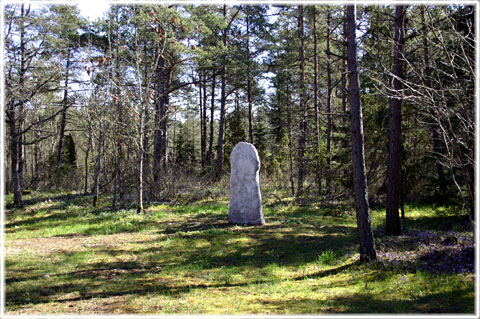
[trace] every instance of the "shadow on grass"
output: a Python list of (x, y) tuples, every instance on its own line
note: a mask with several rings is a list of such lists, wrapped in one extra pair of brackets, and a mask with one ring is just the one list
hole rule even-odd
[[(131, 295), (145, 296), (152, 293), (174, 297), (198, 289), (246, 287), (252, 284), (267, 284), (279, 282), (272, 279), (256, 280), (232, 283), (195, 284), (183, 285), (176, 282), (166, 280), (162, 281), (146, 276), (154, 272), (158, 272), (158, 267), (151, 263), (148, 267), (136, 262), (114, 262), (110, 263), (94, 263), (87, 269), (67, 273), (51, 274), (52, 285), (30, 286), (24, 289), (12, 290), (7, 287), (18, 280), (7, 280), (6, 303), (7, 307), (21, 306), (27, 304), (38, 304), (54, 302), (68, 302), (84, 300), (95, 298), (104, 298)], [(319, 278), (342, 272), (358, 265), (358, 262), (349, 264), (311, 274), (308, 278)], [(52, 284), (66, 277), (75, 283)], [(19, 280), (32, 280), (41, 279), (42, 276), (29, 276)], [(288, 279), (292, 281), (306, 280), (304, 275)], [(86, 283), (77, 283), (83, 279)]]
[(362, 293), (347, 297), (335, 297), (329, 302), (334, 305), (337, 312), (352, 313), (444, 313), (452, 314), (457, 313), (474, 313), (474, 305), (472, 295), (471, 297), (472, 290), (468, 289), (457, 289), (452, 291), (430, 294), (410, 300), (386, 300), (385, 296), (381, 299), (368, 293)]
[[(64, 203), (69, 205), (73, 201), (78, 199), (87, 197), (89, 195), (79, 194), (63, 194), (65, 193), (54, 194), (50, 193), (50, 196), (42, 193), (40, 194), (46, 196), (37, 196), (38, 193), (33, 193), (29, 197), (31, 198), (24, 198), (22, 201), (22, 207), (34, 205), (42, 202), (49, 201), (54, 201), (52, 202), (60, 201)], [(7, 209), (16, 209), (17, 207), (13, 203), (9, 203), (4, 207)]]
[(324, 300), (317, 300), (313, 298), (308, 298), (280, 300), (271, 300), (262, 302), (279, 310), (288, 309), (292, 313), (311, 313), (319, 309), (321, 304), (324, 313), (372, 313), (381, 314), (400, 313), (417, 314), (436, 313), (441, 314), (470, 313), (474, 313), (474, 305), (470, 290), (466, 289), (459, 289), (453, 291), (426, 295), (413, 300), (397, 299), (388, 299), (387, 295), (381, 297), (367, 293), (359, 293), (351, 295), (347, 297), (331, 297)]
[(447, 216), (438, 214), (440, 215), (418, 217), (413, 219), (409, 218), (406, 218), (406, 225), (407, 229), (413, 227), (421, 229), (426, 229), (434, 231), (448, 231), (460, 228), (464, 228), (466, 230), (470, 230), (471, 226), (469, 225), (469, 221), (468, 216), (459, 216), (453, 215)]

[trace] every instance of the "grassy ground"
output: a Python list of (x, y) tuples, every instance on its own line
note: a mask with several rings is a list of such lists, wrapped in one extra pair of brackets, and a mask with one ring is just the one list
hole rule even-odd
[[(259, 227), (241, 227), (228, 224), (228, 202), (220, 200), (199, 202), (176, 206), (156, 205), (149, 207), (146, 214), (139, 215), (133, 210), (109, 211), (109, 198), (102, 198), (98, 208), (89, 207), (92, 198), (64, 193), (37, 193), (27, 196), (25, 207), (17, 210), (9, 209), (10, 197), (6, 197), (6, 314), (71, 313), (91, 314), (142, 313), (259, 313), (474, 313), (473, 239), (465, 221), (446, 208), (420, 207), (407, 207), (407, 233), (399, 238), (382, 235), (384, 211), (372, 211), (379, 262), (367, 264), (358, 263), (355, 214), (347, 207), (331, 207), (297, 206), (288, 201), (265, 201), (264, 209), (266, 225)], [(445, 242), (446, 237), (455, 238), (456, 243)]]

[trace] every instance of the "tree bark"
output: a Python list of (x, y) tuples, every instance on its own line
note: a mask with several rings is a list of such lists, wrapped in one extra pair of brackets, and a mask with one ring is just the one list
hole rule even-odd
[(137, 173), (138, 177), (137, 192), (137, 213), (144, 213), (143, 200), (143, 175), (144, 167), (143, 169), (144, 161), (145, 148), (144, 141), (144, 131), (143, 133), (144, 125), (144, 112), (146, 112), (142, 106), (142, 108), (139, 113), (138, 134), (138, 145), (139, 143), (138, 150), (139, 150), (138, 155), (138, 164)]
[(167, 76), (165, 73), (165, 61), (163, 57), (159, 55), (156, 74), (156, 87), (157, 91), (156, 95), (155, 112), (155, 119), (154, 117), (155, 124), (154, 147), (154, 160), (153, 165), (154, 183), (157, 187), (160, 178), (161, 170), (166, 168), (167, 156), (166, 152), (167, 150), (167, 107), (168, 99), (166, 89)]
[(204, 128), (204, 115), (203, 108), (204, 110), (203, 100), (204, 102), (203, 95), (203, 78), (199, 70), (199, 82), (198, 86), (199, 90), (199, 105), (200, 127), (200, 133), (201, 137), (200, 141), (201, 147), (201, 162), (202, 170), (204, 170), (205, 166), (205, 155), (206, 149), (205, 151), (206, 142), (205, 144), (206, 138), (206, 132)]
[(392, 69), (393, 81), (393, 96), (390, 102), (390, 128), (389, 151), (389, 156), (387, 172), (387, 181), (386, 228), (386, 234), (391, 235), (397, 235), (401, 234), (401, 226), (399, 214), (401, 190), (401, 111), (402, 98), (401, 97), (403, 70), (404, 34), (404, 6), (399, 5), (395, 7), (395, 24), (393, 57), (394, 57)]
[[(347, 60), (342, 58), (342, 73), (341, 77), (342, 93), (342, 110), (345, 115), (347, 113), (347, 100), (348, 96), (347, 81), (347, 76), (348, 72), (347, 67)], [(347, 39), (347, 26), (346, 19), (344, 19), (343, 24), (343, 39), (346, 43)], [(345, 150), (349, 147), (347, 138), (343, 138), (343, 147)], [(348, 123), (348, 118), (345, 116), (342, 119), (344, 128), (347, 128)], [(347, 55), (347, 46), (343, 45), (342, 54), (345, 58)], [(344, 178), (347, 178), (348, 174), (346, 166), (343, 171)]]
[(291, 113), (291, 99), (288, 81), (286, 85), (287, 105), (287, 131), (289, 142), (288, 141), (289, 155), (289, 175), (291, 192), (292, 196), (295, 196), (295, 187), (294, 183), (293, 166), (293, 140), (291, 118), (292, 117)]
[(360, 252), (360, 261), (376, 260), (376, 254), (369, 210), (366, 175), (365, 174), (365, 162), (362, 111), (360, 97), (360, 87), (357, 66), (356, 28), (355, 9), (355, 5), (347, 5), (347, 37), (348, 41), (347, 57), (347, 61), (349, 73), (349, 91), (350, 103), (352, 138), (352, 154), (354, 195)]
[(22, 199), (21, 200), (22, 193), (19, 174), (18, 169), (18, 152), (19, 148), (17, 136), (16, 121), (17, 123), (14, 106), (14, 101), (11, 100), (9, 110), (9, 121), (8, 121), (10, 132), (10, 146), (11, 168), (12, 179), (14, 198), (14, 206), (20, 206)]
[(19, 79), (19, 91), (20, 101), (18, 109), (17, 118), (18, 124), (16, 134), (16, 139), (18, 150), (17, 156), (18, 156), (17, 168), (18, 180), (20, 187), (20, 194), (25, 186), (24, 178), (25, 156), (25, 148), (23, 139), (25, 134), (23, 133), (25, 120), (25, 104), (26, 96), (25, 86), (27, 67), (27, 50), (25, 40), (25, 36), (26, 34), (24, 18), (29, 14), (30, 6), (25, 13), (24, 3), (21, 6), (21, 13), (20, 40), (20, 59), (21, 59)]
[(300, 132), (298, 144), (299, 145), (298, 152), (298, 181), (296, 197), (300, 197), (303, 193), (303, 186), (306, 172), (305, 169), (305, 151), (307, 131), (307, 105), (305, 99), (305, 77), (304, 34), (304, 9), (303, 5), (298, 5), (298, 34), (300, 41), (299, 51), (300, 69), (300, 110), (301, 114), (300, 127)]
[(331, 15), (330, 11), (327, 7), (327, 30), (326, 45), (327, 55), (326, 60), (327, 82), (327, 97), (326, 106), (327, 116), (326, 145), (326, 184), (325, 189), (326, 195), (326, 199), (329, 200), (331, 196), (331, 141), (332, 127), (331, 104), (332, 95), (331, 66), (330, 41), (330, 37)]
[(88, 164), (90, 149), (92, 148), (93, 144), (93, 136), (91, 118), (88, 114), (88, 144), (85, 155), (85, 160), (84, 164), (85, 168), (84, 185), (84, 194), (86, 195), (88, 192), (88, 176), (89, 172), (88, 168)]
[(65, 135), (66, 121), (68, 105), (69, 82), (70, 64), (70, 60), (71, 48), (68, 46), (67, 53), (66, 69), (64, 87), (63, 106), (60, 128), (58, 147), (57, 154), (56, 167), (57, 171), (62, 167), (63, 155), (63, 148)]
[(207, 76), (205, 72), (203, 79), (202, 87), (203, 93), (203, 111), (202, 109), (203, 116), (202, 129), (204, 133), (204, 138), (202, 141), (202, 147), (204, 151), (202, 159), (202, 170), (205, 171), (205, 166), (207, 162), (207, 79), (206, 81)]
[[(223, 174), (224, 148), (224, 134), (226, 99), (226, 57), (223, 57), (223, 63), (221, 75), (221, 101), (220, 110), (219, 131), (218, 135), (217, 158), (217, 172), (216, 176), (217, 180), (220, 180)], [(227, 26), (223, 31), (223, 43), (225, 48), (227, 48), (227, 37), (228, 31)], [(223, 15), (225, 19), (227, 13), (226, 4), (223, 7)]]
[(210, 168), (212, 166), (213, 158), (213, 149), (214, 127), (214, 120), (215, 98), (215, 85), (216, 81), (215, 74), (212, 79), (211, 90), (211, 96), (210, 117), (210, 124), (209, 143), (207, 155), (207, 164)]
[(105, 134), (104, 129), (101, 129), (99, 138), (98, 143), (97, 154), (95, 164), (95, 168), (93, 180), (93, 185), (92, 189), (93, 197), (93, 202), (92, 204), (95, 208), (98, 202), (99, 190), (99, 179), (101, 168), (101, 160), (102, 162), (104, 144)]
[(247, 46), (246, 50), (247, 54), (247, 90), (248, 112), (248, 130), (249, 142), (253, 145), (253, 113), (252, 90), (251, 64), (250, 45), (250, 29), (249, 10), (249, 6), (247, 6), (246, 19), (246, 27), (247, 43), (246, 41)]
[(320, 154), (321, 150), (320, 131), (320, 126), (318, 114), (319, 113), (318, 96), (318, 55), (317, 51), (318, 41), (317, 33), (316, 14), (316, 6), (313, 6), (313, 42), (314, 48), (313, 48), (314, 80), (314, 110), (315, 132), (315, 140), (316, 144), (315, 159), (317, 168), (316, 169), (316, 178), (318, 190), (318, 194), (321, 195), (322, 193), (322, 180), (321, 167)]

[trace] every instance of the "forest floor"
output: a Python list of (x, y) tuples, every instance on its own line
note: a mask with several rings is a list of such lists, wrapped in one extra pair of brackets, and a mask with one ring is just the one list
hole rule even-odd
[(102, 197), (98, 208), (90, 207), (92, 197), (60, 192), (44, 193), (38, 192), (25, 196), (25, 206), (20, 209), (11, 209), (12, 196), (6, 196), (5, 222), (6, 314), (104, 314), (161, 313), (206, 314), (372, 313), (473, 313), (475, 304), (474, 239), (467, 221), (450, 208), (427, 206), (406, 206), (406, 233), (401, 236), (385, 236), (383, 232), (385, 210), (372, 210), (372, 220), (379, 261), (366, 264), (359, 263), (355, 213), (351, 207), (339, 205), (319, 208), (313, 204), (300, 206), (287, 199), (263, 200), (266, 225), (254, 227), (233, 226), (228, 223), (228, 199), (207, 200), (181, 205), (156, 204), (148, 207), (145, 214), (137, 214), (134, 209), (110, 211), (111, 198)]

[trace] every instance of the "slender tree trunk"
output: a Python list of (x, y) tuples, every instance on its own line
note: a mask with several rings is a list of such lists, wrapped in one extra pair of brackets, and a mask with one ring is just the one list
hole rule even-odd
[(325, 189), (327, 201), (331, 196), (331, 141), (332, 127), (331, 104), (332, 95), (331, 66), (330, 41), (331, 28), (331, 13), (329, 8), (327, 8), (327, 31), (326, 42), (327, 58), (326, 62), (327, 80), (327, 97), (326, 106), (327, 116), (326, 145), (326, 185)]
[(18, 177), (18, 181), (20, 185), (20, 194), (25, 186), (24, 178), (25, 156), (25, 150), (23, 138), (24, 138), (24, 132), (23, 134), (25, 119), (25, 97), (26, 91), (25, 86), (27, 67), (27, 50), (25, 40), (25, 36), (26, 34), (24, 18), (29, 14), (30, 6), (25, 13), (24, 3), (21, 6), (21, 15), (22, 19), (20, 29), (20, 65), (19, 86), (20, 104), (18, 110), (17, 118), (18, 124), (16, 134), (16, 139), (18, 150), (17, 157), (18, 155), (17, 169)]
[(252, 90), (251, 64), (250, 45), (250, 27), (249, 6), (247, 6), (246, 19), (246, 27), (247, 43), (246, 41), (247, 46), (246, 50), (247, 54), (247, 89), (248, 111), (248, 130), (249, 142), (253, 145), (253, 113)]
[(204, 133), (204, 137), (202, 141), (203, 156), (202, 157), (202, 169), (205, 173), (205, 167), (207, 163), (207, 87), (206, 74), (204, 74), (202, 86), (203, 94), (203, 101), (202, 106), (203, 104), (202, 116), (203, 120), (201, 124), (202, 125), (202, 129)]
[[(149, 137), (150, 137), (149, 133), (150, 127), (150, 107), (145, 107), (145, 116), (143, 134), (143, 148), (144, 146), (142, 169), (143, 167), (143, 175), (142, 181), (145, 186), (145, 182), (143, 179), (146, 179), (148, 185), (148, 177), (152, 175), (150, 175), (150, 156), (148, 150), (150, 141)], [(144, 71), (146, 84), (144, 82), (145, 91), (145, 95), (148, 100), (149, 91), (148, 88), (151, 80), (146, 80), (146, 78), (150, 76), (148, 65), (149, 64), (145, 64)], [(146, 57), (149, 53), (147, 49), (147, 45), (148, 44), (144, 43), (144, 53)], [(149, 192), (150, 197), (152, 197), (153, 193), (151, 193), (152, 189), (153, 188), (149, 187), (150, 194)], [(143, 89), (140, 86), (139, 90)]]
[[(223, 57), (223, 65), (221, 75), (221, 99), (220, 112), (219, 131), (218, 135), (217, 158), (217, 174), (216, 176), (217, 180), (220, 180), (223, 174), (224, 148), (224, 134), (226, 99), (226, 57)], [(227, 48), (227, 38), (228, 30), (226, 27), (223, 31), (223, 43), (225, 48)], [(227, 11), (226, 4), (223, 7), (223, 13), (224, 19), (226, 19)]]
[[(115, 102), (117, 114), (117, 121), (116, 126), (117, 130), (116, 143), (115, 182), (116, 185), (112, 205), (114, 211), (116, 208), (116, 203), (117, 195), (120, 203), (120, 207), (122, 207), (125, 201), (125, 196), (124, 165), (125, 161), (124, 144), (123, 140), (125, 135), (124, 126), (125, 121), (124, 116), (124, 111), (122, 105), (122, 99), (120, 99), (121, 92), (120, 89), (121, 83), (120, 77), (121, 77), (119, 56), (120, 58), (119, 49), (119, 44), (115, 43), (115, 76), (114, 80), (116, 88), (115, 89), (115, 93), (116, 97)], [(119, 13), (120, 7), (115, 5), (115, 37), (118, 41), (120, 37), (119, 32)]]
[(138, 145), (139, 143), (138, 151), (139, 149), (138, 156), (138, 172), (137, 170), (138, 178), (137, 201), (137, 213), (144, 213), (143, 200), (143, 175), (144, 167), (143, 169), (145, 149), (144, 140), (144, 131), (143, 133), (144, 125), (144, 111), (143, 106), (139, 113), (138, 136)]
[(356, 28), (355, 9), (355, 5), (347, 5), (347, 34), (348, 44), (347, 61), (349, 73), (349, 87), (350, 107), (352, 126), (352, 151), (353, 173), (353, 182), (357, 224), (360, 250), (360, 261), (376, 260), (376, 253), (374, 243), (373, 232), (371, 228), (367, 189), (367, 182), (365, 172), (365, 161), (363, 131), (363, 123), (360, 96), (360, 87), (357, 66)]
[[(432, 143), (432, 147), (434, 155), (436, 168), (441, 192), (443, 195), (445, 192), (445, 175), (442, 164), (441, 165), (439, 155), (441, 151), (440, 140), (436, 125), (433, 122), (431, 126)], [(425, 69), (425, 85), (429, 90), (431, 87), (431, 69), (429, 61), (429, 55), (427, 38), (427, 34), (428, 30), (425, 20), (425, 6), (423, 5), (420, 7), (421, 11), (421, 19), (424, 30), (423, 33), (423, 45)], [(433, 119), (436, 119), (433, 104), (430, 109), (430, 113)]]
[(68, 104), (69, 82), (70, 64), (70, 60), (71, 48), (68, 46), (67, 53), (66, 69), (64, 87), (63, 105), (63, 109), (61, 114), (62, 118), (61, 118), (59, 138), (58, 146), (56, 164), (56, 168), (58, 172), (62, 165), (63, 149), (65, 133), (66, 123)]
[[(31, 187), (33, 190), (37, 190), (38, 186), (39, 176), (39, 162), (40, 150), (39, 143), (35, 143), (33, 146), (33, 150), (34, 154), (33, 153), (32, 172), (32, 176)], [(35, 139), (37, 139), (40, 137), (35, 128), (32, 128), (32, 133)], [(37, 117), (37, 122), (39, 119), (37, 115)]]
[(84, 194), (86, 195), (88, 192), (88, 176), (89, 172), (88, 165), (90, 149), (92, 148), (93, 144), (93, 135), (92, 130), (91, 119), (89, 115), (88, 117), (88, 145), (86, 150), (85, 159), (84, 165), (85, 165), (84, 187)]
[(214, 127), (214, 120), (215, 98), (215, 85), (216, 81), (215, 74), (212, 79), (211, 92), (211, 97), (210, 118), (210, 127), (209, 140), (209, 144), (207, 158), (207, 162), (209, 167), (213, 166), (212, 165), (213, 159), (213, 149)]
[(387, 173), (387, 187), (386, 222), (386, 234), (393, 235), (397, 235), (401, 234), (401, 227), (399, 213), (401, 189), (401, 107), (402, 99), (401, 97), (403, 70), (404, 34), (404, 11), (405, 7), (401, 5), (396, 5), (395, 10), (394, 55), (392, 71), (393, 79), (393, 96), (390, 102), (390, 130), (389, 157)]
[[(150, 125), (149, 127), (150, 115), (149, 109), (148, 107), (145, 111), (145, 117), (143, 135), (143, 142), (144, 150), (145, 150), (143, 154), (143, 177), (147, 180), (146, 182), (148, 186), (148, 182), (149, 184), (148, 178), (150, 175), (150, 171), (151, 169), (150, 164), (149, 145), (150, 141), (149, 134)], [(152, 196), (154, 194), (149, 193), (149, 196)]]
[(14, 206), (20, 206), (22, 201), (21, 197), (22, 193), (19, 174), (18, 169), (18, 149), (19, 151), (18, 142), (16, 125), (17, 119), (15, 113), (14, 105), (14, 101), (11, 100), (9, 110), (9, 121), (8, 121), (10, 132), (10, 138), (11, 136), (10, 145), (11, 169), (14, 198)]
[(201, 147), (201, 162), (202, 170), (206, 169), (205, 168), (205, 156), (206, 148), (205, 150), (206, 145), (205, 140), (206, 142), (206, 131), (204, 125), (204, 113), (203, 111), (204, 107), (203, 102), (204, 104), (203, 93), (203, 78), (199, 71), (199, 105), (200, 127), (200, 131), (201, 137), (200, 141)]
[(304, 40), (304, 9), (303, 5), (298, 5), (298, 34), (300, 41), (299, 53), (300, 65), (300, 109), (301, 113), (300, 128), (300, 132), (298, 144), (298, 179), (297, 192), (296, 196), (298, 197), (302, 196), (303, 192), (303, 186), (306, 172), (305, 167), (305, 151), (307, 131), (307, 105), (305, 99), (305, 73)]
[[(348, 95), (347, 82), (347, 62), (346, 58), (342, 60), (342, 73), (341, 77), (342, 93), (342, 110), (345, 115), (347, 113), (347, 99)], [(346, 18), (343, 21), (343, 36), (345, 43), (347, 40), (347, 27)], [(349, 146), (347, 138), (343, 138), (343, 149), (347, 150)], [(348, 122), (348, 118), (345, 116), (342, 119), (344, 128), (347, 128)], [(343, 45), (342, 54), (345, 58), (347, 55), (347, 46)], [(346, 166), (343, 171), (344, 178), (347, 178), (348, 172)]]
[(97, 154), (95, 164), (95, 169), (93, 179), (93, 185), (92, 189), (93, 197), (93, 202), (92, 204), (95, 208), (98, 202), (99, 190), (99, 178), (102, 166), (101, 165), (103, 154), (104, 147), (105, 133), (103, 129), (101, 129), (99, 134), (100, 134), (98, 142)]
[(315, 159), (317, 168), (316, 169), (316, 178), (318, 190), (318, 194), (321, 195), (322, 193), (322, 184), (321, 163), (320, 154), (321, 150), (320, 131), (320, 126), (318, 112), (319, 114), (318, 93), (318, 54), (317, 49), (318, 43), (316, 17), (316, 6), (313, 6), (313, 42), (314, 48), (313, 48), (314, 80), (314, 110), (315, 132), (315, 140), (316, 144)]
[(287, 102), (287, 127), (288, 133), (287, 131), (289, 142), (288, 141), (289, 153), (289, 173), (290, 185), (292, 196), (295, 196), (294, 175), (293, 177), (293, 138), (292, 134), (291, 105), (291, 99), (290, 94), (289, 85), (287, 82), (286, 86)]

